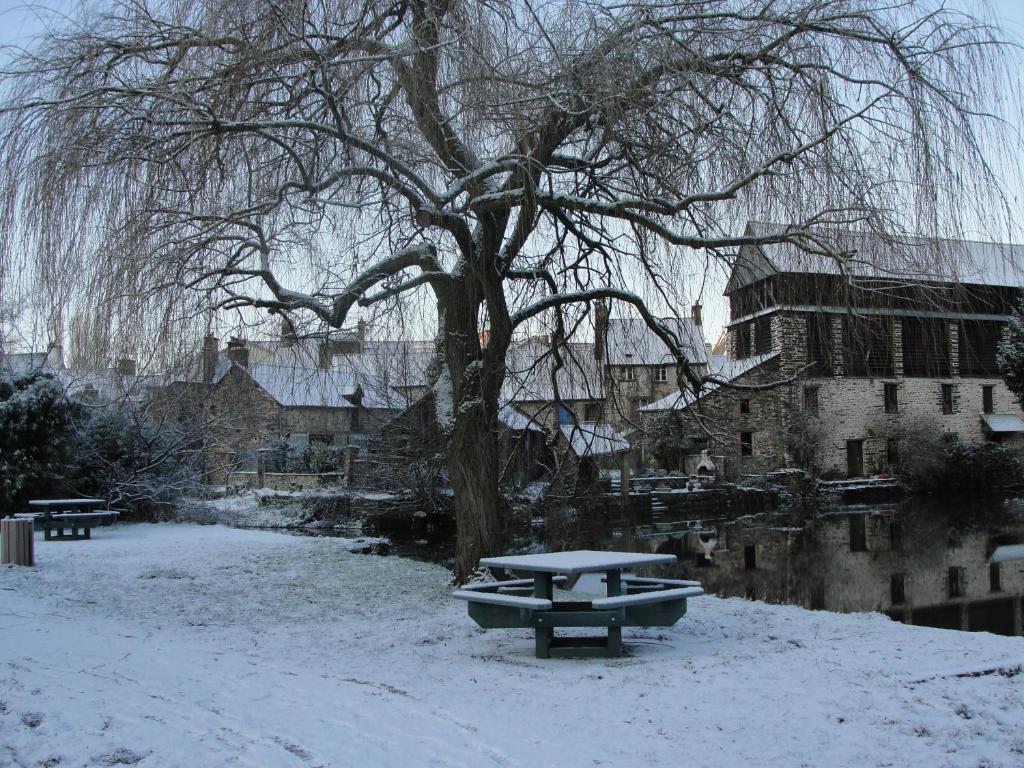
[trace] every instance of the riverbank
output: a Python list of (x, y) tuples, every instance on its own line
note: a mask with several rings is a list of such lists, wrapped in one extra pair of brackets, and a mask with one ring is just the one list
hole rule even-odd
[(98, 766), (102, 765), (447, 766), (607, 765), (789, 765), (1012, 766), (1024, 761), (1024, 643), (1020, 639), (901, 626), (877, 614), (841, 615), (711, 596), (691, 601), (690, 614), (672, 629), (626, 631), (629, 656), (613, 660), (536, 660), (526, 631), (479, 631), (450, 596), (445, 569), (409, 559), (353, 554), (346, 539), (300, 537), (216, 526), (140, 525), (107, 527), (87, 542), (38, 542), (37, 569), (0, 568), (0, 765)]

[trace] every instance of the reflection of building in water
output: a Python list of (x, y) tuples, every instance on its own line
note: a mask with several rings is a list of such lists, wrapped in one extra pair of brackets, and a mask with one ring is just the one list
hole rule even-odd
[[(819, 517), (807, 527), (756, 526), (740, 523), (719, 525), (719, 543), (709, 566), (701, 563), (703, 550), (696, 534), (681, 534), (675, 546), (688, 573), (702, 581), (709, 593), (796, 604), (809, 608), (846, 612), (883, 611), (895, 619), (917, 625), (1021, 635), (1024, 603), (1024, 562), (989, 563), (992, 552), (1001, 543), (1024, 541), (1024, 521), (998, 526), (998, 533), (987, 527), (958, 530), (950, 527), (947, 517), (922, 511), (862, 510)], [(660, 548), (673, 546), (664, 541)]]

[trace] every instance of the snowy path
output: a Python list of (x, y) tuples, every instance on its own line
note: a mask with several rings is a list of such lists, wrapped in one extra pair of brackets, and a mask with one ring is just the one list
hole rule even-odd
[(695, 599), (690, 615), (669, 631), (626, 631), (632, 656), (615, 660), (535, 660), (527, 632), (478, 630), (449, 596), (444, 570), (408, 560), (348, 554), (344, 542), (222, 528), (171, 525), (106, 527), (91, 542), (38, 542), (36, 570), (0, 567), (0, 766), (592, 766), (685, 765), (702, 766), (1024, 766), (1024, 671), (1024, 639), (904, 627), (879, 616), (816, 613), (737, 600)]

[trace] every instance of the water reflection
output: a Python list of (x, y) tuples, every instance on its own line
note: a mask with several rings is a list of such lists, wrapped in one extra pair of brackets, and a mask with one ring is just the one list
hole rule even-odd
[[(610, 510), (603, 505), (588, 509), (551, 511), (541, 518), (522, 521), (515, 533), (518, 550), (595, 549), (673, 553), (679, 562), (663, 575), (702, 580), (707, 592), (841, 612), (879, 611), (905, 622), (920, 625), (1020, 635), (1024, 592), (1024, 561), (990, 564), (991, 553), (997, 546), (1024, 542), (1024, 508), (1019, 501), (998, 499), (988, 500), (911, 499), (887, 505), (859, 506), (848, 505), (798, 512), (753, 515), (738, 519), (682, 519), (668, 511), (636, 509)], [(435, 522), (434, 528), (405, 532), (398, 527), (386, 532), (402, 552), (441, 561), (451, 556), (454, 531)]]

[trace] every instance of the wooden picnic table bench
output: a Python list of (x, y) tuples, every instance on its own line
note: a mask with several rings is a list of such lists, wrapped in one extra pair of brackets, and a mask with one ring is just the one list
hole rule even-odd
[[(509, 570), (533, 572), (532, 578), (469, 585), (455, 592), (454, 597), (467, 602), (469, 616), (484, 629), (528, 627), (535, 629), (535, 652), (538, 659), (552, 656), (620, 656), (622, 651), (621, 630), (624, 626), (670, 626), (684, 616), (688, 599), (704, 594), (699, 582), (642, 577), (621, 573), (624, 568), (675, 562), (674, 555), (580, 551), (483, 559), (481, 565)], [(580, 574), (604, 571), (607, 596), (586, 601), (555, 601), (553, 594), (555, 583), (573, 585)], [(558, 637), (553, 633), (557, 627), (607, 627), (607, 637)]]
[[(91, 512), (73, 513), (59, 513), (51, 514), (48, 519), (44, 519), (44, 540), (50, 540), (54, 538), (71, 540), (91, 538), (91, 528), (116, 520), (119, 516), (119, 511), (111, 510), (96, 510)], [(64, 534), (67, 528), (68, 533)]]
[(19, 513), (16, 517), (34, 517), (38, 526), (42, 528), (45, 540), (70, 540), (91, 539), (91, 528), (97, 526), (111, 523), (119, 517), (120, 511), (97, 508), (107, 503), (100, 499), (81, 498), (77, 499), (39, 499), (29, 501), (29, 505), (42, 511), (37, 512)]

